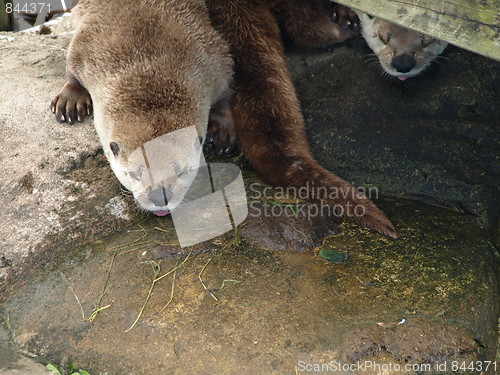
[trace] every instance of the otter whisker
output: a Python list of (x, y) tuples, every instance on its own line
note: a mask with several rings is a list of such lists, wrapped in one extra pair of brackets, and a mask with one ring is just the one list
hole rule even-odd
[(121, 184), (120, 187), (120, 193), (125, 196), (129, 197), (133, 197), (133, 194), (127, 189), (125, 189)]
[(442, 60), (447, 61), (451, 60), (450, 59), (450, 58), (445, 56), (439, 55), (441, 56), (437, 56), (435, 61), (437, 62), (439, 62), (437, 61), (442, 62)]

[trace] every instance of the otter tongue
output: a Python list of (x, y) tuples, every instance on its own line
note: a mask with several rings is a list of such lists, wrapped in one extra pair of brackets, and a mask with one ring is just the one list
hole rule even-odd
[(402, 81), (404, 81), (409, 78), (406, 76), (398, 76), (397, 78)]
[(169, 214), (169, 211), (167, 210), (162, 210), (158, 211), (155, 211), (154, 214), (158, 216), (165, 216)]

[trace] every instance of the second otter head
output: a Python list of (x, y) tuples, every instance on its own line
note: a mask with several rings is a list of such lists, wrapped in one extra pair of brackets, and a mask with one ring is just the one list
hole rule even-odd
[(362, 33), (367, 43), (378, 58), (381, 65), (385, 72), (390, 75), (402, 80), (415, 76), (427, 68), (436, 57), (440, 55), (447, 45), (446, 42), (430, 37), (422, 33), (417, 32), (360, 12), (356, 12), (361, 22)]

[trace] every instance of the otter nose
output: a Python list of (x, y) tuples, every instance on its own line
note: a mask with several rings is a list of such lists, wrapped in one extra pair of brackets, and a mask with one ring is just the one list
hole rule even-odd
[(414, 57), (406, 54), (404, 54), (394, 58), (392, 61), (392, 65), (398, 72), (402, 73), (406, 73), (412, 70), (415, 66), (416, 65), (416, 61)]
[(153, 190), (149, 193), (149, 198), (152, 203), (159, 207), (163, 207), (168, 205), (168, 197), (166, 189), (162, 186), (161, 186)]

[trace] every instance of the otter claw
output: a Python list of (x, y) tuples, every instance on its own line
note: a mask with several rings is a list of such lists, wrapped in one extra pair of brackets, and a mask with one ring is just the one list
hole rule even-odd
[(229, 154), (233, 152), (233, 150), (234, 152), (236, 147), (234, 142), (233, 144), (232, 144), (225, 149), (224, 152), (225, 154)]
[(336, 5), (333, 10), (331, 14), (331, 18), (332, 22), (337, 23), (343, 30), (351, 32), (359, 32), (359, 24), (357, 16), (354, 11), (344, 6)]
[(91, 98), (87, 90), (77, 82), (73, 81), (68, 81), (59, 93), (51, 102), (50, 109), (56, 116), (57, 121), (62, 123), (66, 122), (69, 124), (74, 124), (76, 118), (76, 121), (80, 122), (84, 121), (86, 115), (90, 116), (92, 112)]
[(211, 109), (207, 133), (206, 142), (214, 144), (215, 148), (215, 153), (219, 156), (232, 152), (235, 148), (236, 139), (234, 131), (234, 124), (232, 114), (228, 105), (225, 106)]

